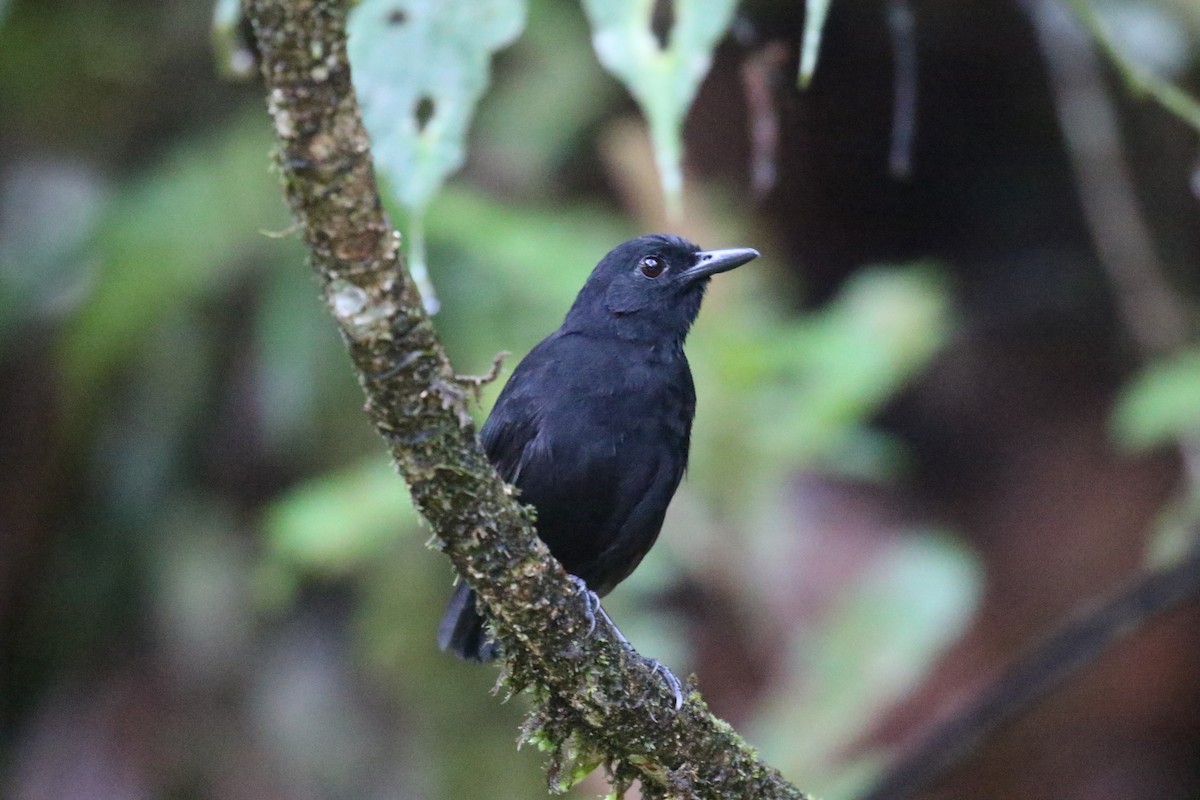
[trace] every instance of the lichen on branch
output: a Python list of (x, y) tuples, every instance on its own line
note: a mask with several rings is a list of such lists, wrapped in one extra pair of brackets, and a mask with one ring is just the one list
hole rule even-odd
[(509, 685), (529, 690), (535, 704), (525, 733), (552, 753), (551, 780), (564, 787), (580, 769), (604, 763), (618, 788), (640, 779), (645, 797), (758, 798), (805, 797), (756, 755), (728, 725), (712, 716), (696, 691), (690, 691), (683, 708), (676, 713), (672, 694), (651, 666), (622, 644), (601, 614), (592, 633), (580, 592), (536, 536), (527, 513), (493, 469), (481, 449), (466, 405), (472, 386), (456, 377), (402, 262), (398, 236), (383, 212), (366, 134), (352, 88), (345, 39), (346, 3), (342, 0), (242, 0), (254, 30), (278, 145), (277, 161), (288, 202), (305, 239), (328, 309), (338, 324), (365, 393), (367, 413), (386, 442), (418, 508), (434, 530), (441, 548), (487, 606), (506, 654)]

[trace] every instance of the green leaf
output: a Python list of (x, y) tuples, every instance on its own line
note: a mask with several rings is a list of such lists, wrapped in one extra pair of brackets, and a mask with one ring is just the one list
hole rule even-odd
[(387, 461), (379, 457), (342, 472), (316, 478), (295, 488), (268, 508), (264, 524), (271, 560), (305, 571), (336, 574), (370, 562), (406, 528), (416, 527), (418, 517), (405, 486)]
[(667, 37), (666, 46), (661, 46), (652, 28), (655, 0), (584, 0), (583, 4), (591, 25), (593, 45), (601, 64), (624, 84), (638, 103), (647, 119), (669, 216), (677, 218), (681, 215), (682, 173), (682, 127), (686, 113), (711, 65), (713, 50), (728, 28), (736, 4), (734, 0), (676, 0), (672, 1), (674, 24)]
[(357, 93), (379, 173), (396, 200), (409, 212), (410, 228), (409, 258), (411, 271), (431, 312), (437, 306), (426, 271), (421, 220), (427, 207), (448, 176), (463, 165), (468, 128), (476, 105), (488, 84), (491, 54), (516, 40), (524, 25), (526, 7), (523, 0), (364, 0), (352, 10), (348, 21), (349, 53)]
[(1166, 444), (1200, 428), (1200, 349), (1192, 348), (1149, 365), (1126, 386), (1118, 399), (1112, 420), (1113, 433), (1118, 443), (1130, 449), (1143, 449)]
[(797, 83), (800, 88), (807, 88), (810, 83), (816, 67), (823, 30), (831, 0), (806, 0), (805, 7), (805, 18), (801, 44), (801, 51)]
[(551, 791), (556, 794), (564, 794), (576, 786), (605, 763), (605, 754), (592, 750), (584, 752), (571, 752), (569, 763), (560, 775), (552, 782)]
[(521, 0), (365, 0), (352, 10), (348, 23), (349, 53), (354, 73), (354, 82), (377, 164), (395, 198), (410, 212), (425, 209), (448, 175), (460, 167), (464, 160), (467, 130), (475, 105), (487, 86), (491, 53), (513, 42), (523, 29), (525, 6)]

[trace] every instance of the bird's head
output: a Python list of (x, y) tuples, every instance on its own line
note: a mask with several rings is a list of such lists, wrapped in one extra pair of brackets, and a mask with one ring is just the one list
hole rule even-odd
[(630, 240), (614, 248), (596, 266), (566, 317), (567, 328), (581, 330), (610, 330), (627, 338), (654, 339), (675, 336), (682, 339), (697, 316), (703, 295), (711, 276), (743, 265), (759, 255), (757, 250), (746, 248), (705, 251), (681, 237), (669, 234), (655, 234)]

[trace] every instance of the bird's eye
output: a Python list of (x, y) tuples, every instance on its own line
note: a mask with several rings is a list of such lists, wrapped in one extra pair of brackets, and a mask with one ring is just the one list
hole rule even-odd
[(639, 263), (639, 270), (646, 278), (658, 278), (664, 271), (665, 265), (662, 259), (654, 256), (645, 256)]

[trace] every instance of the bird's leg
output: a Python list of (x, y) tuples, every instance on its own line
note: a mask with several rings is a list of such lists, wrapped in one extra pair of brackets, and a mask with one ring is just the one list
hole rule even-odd
[(664, 680), (673, 693), (675, 703), (674, 710), (679, 711), (683, 704), (683, 695), (681, 682), (679, 680), (666, 665), (656, 659), (650, 658), (646, 660), (655, 672), (661, 674)]
[(603, 617), (611, 628), (619, 642), (627, 649), (632, 650), (632, 646), (628, 639), (627, 640), (604, 609), (597, 603), (597, 610)]
[[(668, 667), (656, 659), (643, 657), (639, 654), (656, 673), (660, 674), (673, 694), (675, 702), (675, 712), (681, 709), (683, 702), (683, 695), (681, 683)], [(625, 638), (606, 611), (600, 606), (597, 599), (596, 611), (606, 620), (621, 644), (628, 650), (636, 653), (629, 640)]]
[[(606, 621), (619, 642), (630, 652), (636, 652), (630, 643), (603, 608), (596, 593), (590, 590), (582, 579), (574, 575), (568, 575), (585, 601), (585, 614), (589, 624), (589, 628), (584, 638), (589, 638), (595, 630), (597, 614)], [(660, 674), (673, 693), (676, 712), (682, 707), (683, 701), (682, 685), (678, 678), (672, 673), (668, 667), (656, 659), (644, 658), (655, 673)]]
[(589, 624), (588, 630), (584, 637), (585, 639), (590, 638), (596, 627), (596, 613), (598, 612), (604, 615), (611, 625), (611, 620), (603, 610), (597, 595), (588, 588), (584, 580), (574, 575), (567, 575), (576, 586), (579, 593), (585, 601), (585, 616)]

